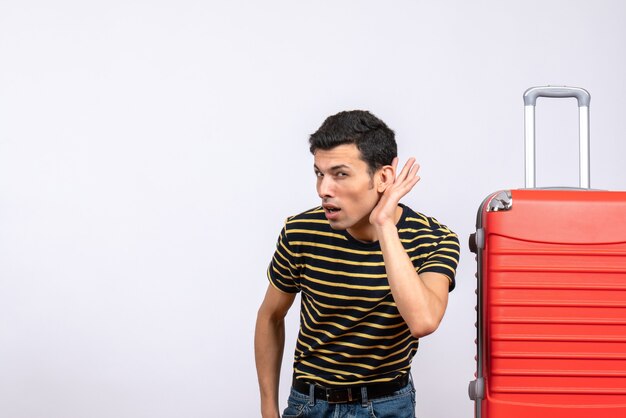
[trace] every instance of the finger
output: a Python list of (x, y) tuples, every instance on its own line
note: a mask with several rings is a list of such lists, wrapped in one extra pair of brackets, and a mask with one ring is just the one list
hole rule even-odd
[(415, 162), (415, 159), (416, 158), (412, 157), (408, 159), (408, 160), (397, 177), (397, 179), (401, 181), (405, 179), (408, 175), (409, 174), (411, 169)]
[(408, 178), (399, 186), (398, 190), (404, 195), (406, 194), (418, 183), (421, 178), (418, 176), (413, 176)]
[(408, 194), (418, 182), (421, 177), (417, 176), (405, 181), (389, 192), (388, 197), (389, 201), (393, 201), (397, 204), (400, 200)]
[(418, 172), (420, 168), (420, 165), (416, 163), (417, 164), (414, 164), (409, 173), (408, 177), (411, 178), (416, 177)]
[(408, 174), (404, 180), (398, 183), (397, 187), (399, 192), (403, 195), (405, 195), (420, 181), (421, 177), (417, 175), (420, 165), (415, 163), (411, 168)]
[(419, 169), (419, 165), (415, 163), (415, 159), (414, 158), (410, 158), (407, 162), (401, 174), (401, 176), (399, 176), (399, 182), (401, 182), (405, 181), (414, 177)]

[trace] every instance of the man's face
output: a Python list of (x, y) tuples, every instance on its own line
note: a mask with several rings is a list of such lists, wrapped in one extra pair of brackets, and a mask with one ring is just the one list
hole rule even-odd
[(314, 167), (317, 178), (317, 192), (322, 200), (322, 205), (332, 228), (340, 230), (346, 229), (357, 239), (368, 236), (367, 232), (372, 228), (368, 217), (380, 198), (375, 186), (378, 173), (370, 175), (367, 163), (361, 159), (361, 155), (355, 144), (344, 144), (328, 150), (317, 149), (314, 156)]

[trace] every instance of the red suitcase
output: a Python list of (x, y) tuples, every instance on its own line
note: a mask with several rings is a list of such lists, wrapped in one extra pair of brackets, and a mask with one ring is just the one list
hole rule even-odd
[[(478, 212), (476, 233), (470, 237), (470, 247), (477, 255), (478, 266), (477, 313), (477, 378), (469, 384), (470, 398), (475, 401), (475, 417), (483, 418), (626, 418), (626, 193), (589, 190), (589, 94), (583, 89), (567, 87), (537, 87), (525, 92), (526, 189), (496, 192), (485, 199)], [(581, 189), (535, 189), (534, 136), (534, 111), (537, 97), (577, 97), (580, 113), (581, 153)]]

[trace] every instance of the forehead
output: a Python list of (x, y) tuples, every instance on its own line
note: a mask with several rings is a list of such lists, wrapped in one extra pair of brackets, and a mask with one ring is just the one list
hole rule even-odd
[(355, 144), (343, 144), (328, 150), (317, 149), (315, 153), (314, 158), (314, 162), (316, 167), (322, 170), (330, 169), (339, 166), (346, 166), (356, 170), (367, 169), (367, 163), (361, 159), (361, 154)]

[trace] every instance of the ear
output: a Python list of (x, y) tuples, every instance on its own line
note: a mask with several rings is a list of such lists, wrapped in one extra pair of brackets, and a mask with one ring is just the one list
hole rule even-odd
[(378, 170), (376, 174), (376, 180), (375, 185), (376, 183), (377, 192), (384, 193), (386, 189), (394, 183), (396, 177), (395, 168), (391, 165), (385, 165)]

